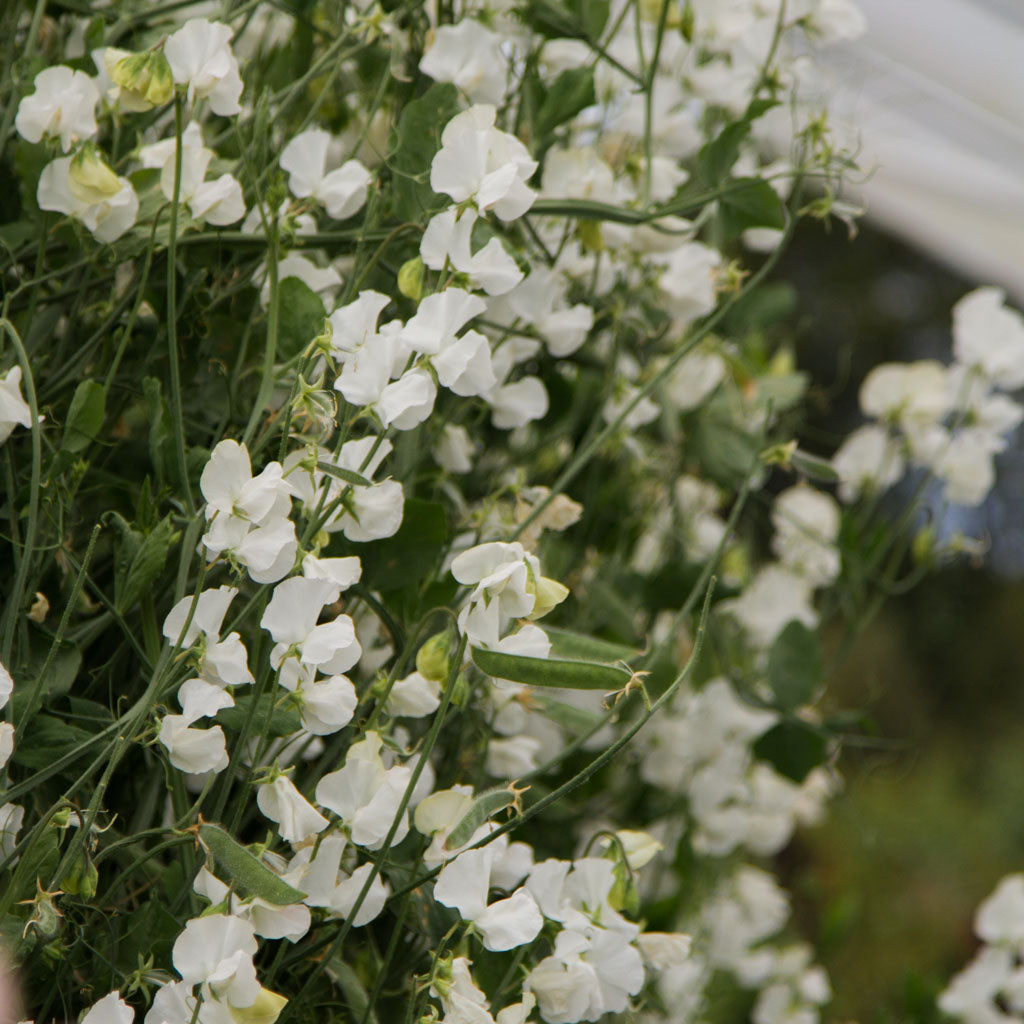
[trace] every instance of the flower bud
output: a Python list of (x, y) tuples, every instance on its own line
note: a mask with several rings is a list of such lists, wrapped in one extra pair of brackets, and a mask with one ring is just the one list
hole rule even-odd
[(425, 270), (425, 266), (421, 257), (416, 256), (405, 262), (400, 269), (397, 278), (397, 286), (402, 295), (415, 301), (419, 301), (423, 297)]
[(534, 609), (527, 618), (534, 620), (541, 618), (564, 600), (569, 595), (569, 589), (557, 581), (543, 576), (537, 579), (534, 585), (535, 599)]
[(442, 631), (429, 638), (420, 648), (417, 653), (415, 662), (417, 671), (427, 679), (443, 683), (447, 680), (450, 670), (449, 658), (450, 648), (450, 638), (447, 631)]
[(260, 991), (252, 1005), (242, 1008), (237, 1008), (229, 1003), (228, 1007), (232, 1018), (237, 1024), (274, 1024), (289, 999), (262, 986)]
[(111, 168), (103, 161), (94, 145), (87, 143), (72, 158), (69, 170), (69, 189), (74, 197), (85, 203), (91, 204), (100, 203), (110, 199), (121, 191), (122, 186), (121, 181)]
[(130, 101), (124, 105), (137, 112), (168, 103), (174, 93), (173, 75), (169, 63), (162, 52), (149, 51), (142, 53), (130, 53), (122, 57), (107, 69), (112, 81), (122, 89), (122, 99)]

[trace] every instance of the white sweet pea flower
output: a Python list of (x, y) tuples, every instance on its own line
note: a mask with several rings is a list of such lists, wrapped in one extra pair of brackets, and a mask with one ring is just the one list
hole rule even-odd
[(770, 564), (760, 569), (746, 588), (738, 597), (722, 603), (721, 609), (730, 613), (743, 627), (754, 646), (760, 649), (767, 649), (790, 620), (797, 620), (812, 629), (817, 625), (818, 617), (813, 605), (814, 584), (805, 578), (780, 565)]
[(309, 553), (303, 558), (302, 565), (303, 575), (308, 578), (329, 580), (342, 591), (358, 583), (362, 573), (361, 563), (358, 556), (319, 558)]
[[(369, 731), (363, 740), (350, 746), (343, 768), (324, 776), (317, 785), (315, 793), (316, 802), (337, 814), (348, 828), (353, 842), (371, 849), (379, 849), (390, 830), (413, 770), (405, 765), (386, 768), (380, 753), (382, 742), (378, 733)], [(409, 831), (408, 811), (404, 811), (392, 842), (398, 844)]]
[(362, 653), (349, 615), (340, 615), (331, 621), (319, 625), (318, 620), (324, 606), (337, 601), (339, 588), (330, 580), (290, 577), (277, 585), (261, 619), (261, 626), (268, 631), (277, 643), (271, 652), (271, 664), (277, 669), (286, 658), (296, 657), (300, 663), (328, 674), (341, 673), (355, 665)]
[(10, 722), (4, 722), (0, 724), (0, 769), (5, 767), (13, 753), (15, 740), (15, 728)]
[(969, 367), (976, 367), (997, 387), (1007, 390), (1015, 390), (1024, 385), (1024, 317), (1018, 312), (1005, 306), (1005, 292), (993, 287), (984, 287), (975, 290), (958, 301), (953, 310), (953, 352), (957, 361)]
[(549, 398), (543, 382), (535, 376), (526, 376), (512, 383), (503, 384), (494, 388), (484, 396), (491, 407), (491, 423), (498, 429), (515, 429), (521, 427), (534, 420), (543, 418), (547, 413), (549, 406)]
[(20, 425), (27, 428), (31, 426), (31, 412), (21, 393), (22, 368), (15, 365), (0, 378), (0, 444), (7, 440), (16, 425)]
[(257, 805), (265, 816), (278, 824), (281, 836), (290, 843), (297, 845), (320, 833), (328, 826), (328, 822), (302, 795), (287, 776), (280, 775), (274, 781), (257, 786)]
[(524, 280), (499, 300), (489, 303), (488, 316), (503, 323), (513, 324), (517, 321), (535, 326), (551, 355), (559, 359), (570, 355), (583, 345), (593, 324), (593, 310), (585, 304), (577, 304), (570, 307), (566, 299), (567, 283), (564, 275), (555, 269), (539, 266), (533, 268)]
[(428, 679), (418, 672), (414, 672), (393, 684), (386, 703), (387, 712), (396, 717), (408, 717), (419, 718), (430, 714), (438, 708), (440, 701), (440, 683), (435, 680)]
[(45, 136), (60, 139), (62, 151), (66, 153), (77, 143), (94, 137), (98, 130), (95, 118), (95, 107), (100, 98), (100, 93), (93, 79), (84, 72), (62, 65), (46, 68), (37, 74), (34, 83), (35, 91), (20, 101), (14, 124), (18, 133), (29, 142), (38, 143)]
[(223, 730), (217, 725), (204, 729), (192, 728), (192, 722), (187, 715), (167, 715), (162, 719), (158, 736), (159, 741), (167, 750), (172, 765), (179, 770), (191, 774), (201, 774), (212, 771), (218, 772), (226, 768), (229, 762)]
[(717, 251), (699, 242), (686, 243), (657, 261), (665, 266), (658, 284), (667, 309), (679, 326), (684, 326), (712, 311), (715, 306), (715, 274), (721, 262), (721, 256)]
[(457, 910), (462, 919), (471, 922), (480, 934), (484, 947), (494, 951), (503, 951), (532, 942), (543, 926), (543, 919), (535, 900), (525, 888), (517, 889), (511, 896), (488, 905), (487, 899), (491, 881), (491, 871), (496, 852), (493, 845), (466, 851), (444, 866), (435, 884), (434, 895), (438, 902)]
[(237, 61), (230, 48), (232, 29), (225, 24), (201, 18), (192, 18), (168, 38), (164, 46), (164, 53), (170, 65), (175, 83), (186, 85), (189, 103), (199, 99), (208, 99), (211, 111), (221, 116), (232, 116), (241, 112), (239, 100), (243, 87)]
[(777, 495), (772, 512), (772, 522), (776, 532), (771, 543), (773, 550), (783, 564), (817, 586), (824, 586), (835, 580), (840, 571), (840, 554), (836, 544), (840, 526), (840, 508), (829, 495), (806, 484), (799, 484)]
[(466, 17), (456, 25), (441, 25), (433, 31), (419, 66), (420, 71), (436, 81), (454, 83), (473, 103), (488, 103), (500, 105), (505, 95), (508, 76), (508, 61), (502, 50), (503, 38), (472, 19)]
[[(309, 906), (327, 909), (332, 915), (347, 918), (351, 916), (356, 901), (372, 869), (372, 864), (367, 862), (350, 873), (342, 867), (342, 856), (347, 844), (344, 835), (330, 834), (316, 845), (309, 845), (298, 851), (290, 863), (285, 880), (308, 894), (304, 902)], [(390, 893), (390, 886), (378, 875), (371, 884), (366, 896), (352, 921), (353, 927), (360, 927), (372, 921), (381, 913)]]
[(228, 904), (231, 915), (252, 924), (255, 934), (270, 939), (284, 938), (291, 942), (296, 942), (308, 932), (311, 922), (309, 908), (302, 904), (294, 904), (283, 906), (272, 904), (258, 898), (242, 899), (217, 878), (204, 866), (198, 872), (193, 882), (193, 890), (214, 905)]
[(81, 221), (98, 240), (109, 243), (120, 237), (135, 224), (138, 211), (138, 198), (129, 180), (118, 176), (96, 155), (83, 151), (73, 158), (58, 158), (47, 165), (42, 171), (37, 188), (37, 200), (41, 209), (59, 212)]
[(361, 162), (352, 158), (331, 172), (326, 171), (331, 135), (320, 129), (309, 129), (294, 137), (282, 151), (279, 162), (281, 167), (289, 176), (289, 189), (298, 198), (313, 198), (324, 206), (329, 216), (336, 220), (344, 220), (358, 212), (365, 204), (372, 175)]
[(375, 405), (375, 409), (384, 427), (392, 426), (397, 430), (410, 430), (427, 419), (433, 410), (437, 389), (432, 375), (426, 369), (415, 367), (406, 372), (397, 380), (384, 387)]
[(190, 725), (203, 717), (214, 717), (221, 709), (234, 707), (233, 696), (216, 684), (197, 678), (188, 680), (182, 684), (178, 691), (178, 700), (182, 708), (182, 716)]
[(493, 237), (475, 253), (471, 251), (471, 238), (473, 227), (479, 217), (470, 207), (460, 211), (453, 207), (434, 216), (428, 224), (421, 240), (420, 253), (424, 263), (430, 269), (443, 270), (447, 263), (457, 271), (467, 275), (471, 285), (482, 289), (492, 296), (505, 294), (522, 281), (523, 274), (513, 257), (506, 251), (499, 240)]
[(441, 1000), (445, 1024), (496, 1024), (490, 1013), (486, 995), (474, 984), (470, 971), (470, 961), (465, 957), (457, 957), (452, 961), (450, 977), (441, 982), (436, 981), (430, 991), (431, 995)]
[(411, 351), (429, 356), (436, 356), (455, 341), (456, 335), (472, 318), (485, 311), (486, 305), (484, 300), (459, 288), (451, 287), (441, 292), (425, 297), (420, 303), (416, 313), (407, 323), (401, 333), (401, 340)]
[(189, 920), (172, 947), (172, 963), (184, 982), (191, 985), (200, 984), (206, 986), (214, 997), (225, 1000), (233, 1006), (240, 1008), (251, 1006), (259, 995), (260, 989), (252, 959), (258, 948), (252, 923), (222, 913)]
[(346, 676), (338, 674), (318, 681), (308, 677), (301, 678), (293, 692), (293, 699), (298, 704), (300, 716), (303, 726), (308, 732), (318, 736), (330, 735), (338, 731), (350, 722), (354, 714), (358, 699), (354, 686)]
[(276, 462), (269, 463), (261, 473), (253, 478), (247, 447), (227, 438), (217, 444), (201, 476), (200, 488), (206, 500), (205, 515), (209, 526), (201, 541), (210, 559), (224, 551), (232, 553), (246, 568), (255, 582), (266, 583), (280, 580), (292, 567), (297, 549), (294, 525), (288, 517), (290, 510), (290, 487), (283, 479), (282, 465)]
[(4, 708), (7, 704), (13, 691), (14, 683), (13, 678), (10, 673), (2, 663), (0, 663), (0, 708)]
[(532, 582), (540, 578), (540, 565), (536, 557), (526, 552), (519, 543), (492, 542), (476, 546), (459, 554), (453, 561), (451, 569), (453, 576), (461, 583), (475, 587), (459, 617), (459, 626), (473, 645), (492, 646), (497, 644), (500, 633), (511, 618), (529, 615), (534, 609), (536, 592)]
[(432, 160), (430, 182), (434, 191), (449, 195), (457, 204), (472, 199), (479, 212), (492, 209), (501, 220), (510, 221), (522, 216), (533, 204), (536, 195), (526, 184), (538, 166), (517, 138), (495, 128), (496, 111), (493, 106), (484, 104), (474, 106), (450, 120), (442, 132), (442, 147)]
[(445, 424), (432, 451), (435, 460), (442, 469), (455, 474), (464, 474), (470, 472), (473, 466), (473, 458), (479, 446), (472, 440), (463, 426), (449, 423)]
[(844, 440), (832, 459), (832, 465), (839, 477), (839, 494), (842, 500), (848, 502), (854, 501), (863, 493), (881, 493), (901, 479), (905, 473), (906, 463), (897, 440), (883, 427), (871, 424), (857, 429)]
[(365, 290), (360, 292), (356, 299), (334, 311), (329, 318), (331, 329), (331, 351), (335, 358), (342, 361), (346, 355), (357, 351), (375, 339), (378, 333), (377, 323), (381, 313), (391, 300), (389, 296), (372, 290)]
[[(333, 266), (319, 267), (308, 258), (298, 253), (290, 253), (278, 262), (278, 278), (280, 283), (292, 276), (301, 281), (322, 299), (328, 309), (333, 304), (336, 294), (342, 283), (342, 277)], [(263, 266), (256, 274), (257, 279), (262, 279), (260, 298), (261, 307), (265, 309), (269, 306), (270, 292), (270, 283), (268, 270)]]
[(136, 1012), (121, 998), (119, 990), (114, 990), (92, 1005), (81, 1019), (80, 1024), (132, 1024)]
[(6, 803), (0, 810), (0, 857), (6, 858), (11, 856), (17, 843), (18, 836), (24, 820), (25, 811), (24, 807), (11, 803)]
[[(224, 174), (213, 181), (205, 181), (206, 171), (215, 153), (204, 145), (201, 127), (193, 120), (183, 131), (181, 142), (182, 156), (179, 186), (179, 200), (187, 204), (194, 218), (219, 226), (234, 223), (242, 218), (246, 211), (240, 184), (231, 174)], [(171, 138), (143, 147), (138, 153), (143, 167), (161, 169), (161, 190), (168, 201), (173, 200), (176, 162), (176, 139)]]

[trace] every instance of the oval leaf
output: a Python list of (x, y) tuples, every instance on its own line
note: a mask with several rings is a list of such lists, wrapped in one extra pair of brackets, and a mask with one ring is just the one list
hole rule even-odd
[(503, 809), (514, 804), (516, 797), (512, 791), (506, 788), (487, 790), (476, 798), (470, 808), (450, 833), (444, 845), (448, 850), (456, 849), (469, 841), (475, 831), (494, 814)]
[(822, 651), (817, 635), (796, 619), (789, 622), (779, 635), (771, 648), (767, 669), (768, 680), (777, 705), (784, 710), (793, 710), (810, 701), (822, 681), (824, 671)]
[(205, 823), (199, 826), (199, 835), (219, 866), (244, 893), (278, 906), (288, 905), (301, 902), (306, 894), (294, 888), (273, 872), (254, 855), (217, 824)]
[(87, 447), (98, 434), (104, 420), (106, 391), (98, 381), (86, 380), (78, 384), (70, 405), (61, 444), (62, 449), (72, 452), (78, 452)]
[(611, 665), (580, 661), (555, 659), (541, 659), (482, 649), (474, 648), (471, 653), (474, 664), (489, 676), (534, 686), (609, 691), (622, 690), (630, 681), (633, 675), (628, 670)]

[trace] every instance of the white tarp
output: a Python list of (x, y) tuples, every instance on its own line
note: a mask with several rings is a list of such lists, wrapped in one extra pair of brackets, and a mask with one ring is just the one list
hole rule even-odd
[(869, 21), (868, 33), (853, 43), (832, 47), (826, 60), (832, 116), (859, 127), (862, 148), (858, 162), (875, 173), (857, 189), (871, 220), (927, 250), (971, 279), (1004, 286), (1018, 302), (1024, 301), (1024, 0), (857, 0)]

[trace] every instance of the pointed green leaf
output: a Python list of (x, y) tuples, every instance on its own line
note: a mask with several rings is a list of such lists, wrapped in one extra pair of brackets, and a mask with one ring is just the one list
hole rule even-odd
[(824, 671), (823, 659), (820, 642), (816, 634), (799, 621), (793, 619), (781, 632), (771, 648), (767, 669), (768, 681), (778, 707), (784, 710), (793, 710), (808, 702), (821, 684)]
[(61, 445), (65, 451), (76, 452), (83, 450), (95, 439), (103, 424), (106, 393), (104, 388), (98, 381), (84, 380), (78, 386), (70, 404)]

